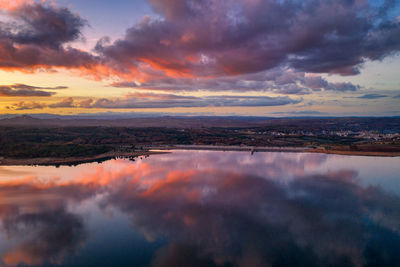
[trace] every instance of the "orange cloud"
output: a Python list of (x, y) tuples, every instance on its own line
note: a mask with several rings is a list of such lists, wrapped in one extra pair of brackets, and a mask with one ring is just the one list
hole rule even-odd
[(0, 0), (0, 9), (8, 10), (10, 11), (14, 10), (23, 5), (30, 4), (31, 4), (35, 1), (33, 0)]
[(153, 68), (157, 70), (163, 71), (168, 77), (175, 78), (179, 78), (183, 77), (190, 78), (194, 78), (195, 76), (191, 69), (187, 67), (185, 62), (183, 61), (173, 60), (175, 61), (168, 60), (164, 60), (160, 58), (140, 58), (139, 60), (148, 64)]

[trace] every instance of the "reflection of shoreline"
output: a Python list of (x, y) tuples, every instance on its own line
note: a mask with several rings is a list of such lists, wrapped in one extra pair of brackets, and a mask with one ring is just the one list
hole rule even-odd
[(346, 150), (345, 147), (338, 147), (334, 149), (329, 149), (310, 147), (273, 147), (239, 146), (226, 146), (204, 145), (174, 145), (176, 146), (160, 147), (151, 147), (152, 150), (175, 150), (179, 149), (190, 150), (200, 150), (223, 151), (248, 151), (253, 153), (256, 152), (297, 152), (301, 153), (304, 152), (313, 153), (336, 154), (340, 155), (369, 156), (394, 157), (400, 157), (400, 152), (373, 151), (356, 151)]
[(366, 156), (385, 157), (400, 157), (400, 152), (391, 152), (371, 151), (359, 151), (339, 150), (327, 150), (319, 148), (318, 149), (314, 149), (306, 152), (323, 153), (328, 154), (332, 154), (354, 156)]
[[(4, 167), (9, 171), (26, 171), (1, 180), (0, 234), (8, 237), (0, 254), (0, 262), (13, 266), (44, 265), (74, 266), (98, 266), (111, 262), (116, 266), (178, 266), (222, 266), (356, 266), (361, 262), (366, 266), (397, 266), (400, 243), (399, 226), (400, 198), (398, 192), (383, 187), (390, 178), (380, 171), (390, 166), (389, 172), (397, 171), (390, 158), (363, 158), (350, 161), (348, 157), (336, 157), (320, 153), (257, 153), (250, 157), (250, 151), (236, 152), (203, 152), (181, 149), (140, 161), (114, 160), (98, 164), (85, 164), (78, 168)], [(371, 174), (377, 181), (364, 180), (363, 169), (367, 165), (377, 168)]]
[(86, 157), (78, 157), (58, 158), (54, 157), (38, 158), (24, 158), (20, 159), (14, 158), (0, 158), (0, 166), (12, 166), (35, 165), (57, 165), (77, 165), (85, 163), (97, 162), (101, 162), (112, 159), (119, 158), (126, 158), (133, 159), (137, 157), (159, 154), (169, 153), (169, 150), (197, 150), (220, 151), (248, 151), (252, 153), (257, 152), (286, 152), (309, 153), (338, 154), (336, 155), (363, 156), (388, 157), (400, 157), (400, 152), (372, 151), (356, 151), (346, 150), (346, 147), (335, 147), (334, 149), (330, 149), (310, 147), (270, 147), (236, 146), (199, 145), (172, 145), (170, 146), (159, 146), (145, 147), (149, 150), (132, 152), (112, 152)]
[(133, 159), (137, 157), (143, 156), (147, 156), (157, 154), (169, 153), (165, 151), (138, 151), (136, 152), (111, 152), (92, 156), (84, 157), (79, 157), (57, 158), (54, 157), (50, 158), (32, 158), (24, 159), (4, 158), (0, 158), (0, 166), (12, 166), (35, 165), (43, 165), (41, 166), (50, 165), (77, 165), (85, 163), (97, 162), (101, 162), (112, 159), (117, 158), (126, 158)]

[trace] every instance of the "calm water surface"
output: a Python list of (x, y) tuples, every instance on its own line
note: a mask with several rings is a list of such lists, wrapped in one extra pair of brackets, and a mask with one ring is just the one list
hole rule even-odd
[(247, 266), (399, 266), (400, 262), (400, 158), (361, 157), (302, 153), (265, 153), (231, 152), (175, 151), (170, 154), (156, 155), (133, 162), (128, 160), (115, 160), (72, 167), (0, 167), (0, 266)]

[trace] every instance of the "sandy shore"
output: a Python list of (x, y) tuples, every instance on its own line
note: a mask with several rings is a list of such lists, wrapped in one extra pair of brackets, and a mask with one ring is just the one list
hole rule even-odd
[(92, 156), (84, 157), (53, 158), (30, 158), (24, 159), (4, 158), (0, 158), (0, 166), (11, 166), (34, 165), (73, 165), (93, 162), (106, 160), (114, 158), (133, 158), (143, 156), (147, 156), (157, 154), (169, 153), (165, 151), (138, 151), (136, 152), (111, 152)]

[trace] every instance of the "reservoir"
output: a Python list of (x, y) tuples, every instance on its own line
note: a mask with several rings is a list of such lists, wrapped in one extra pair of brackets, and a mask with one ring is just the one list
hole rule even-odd
[(0, 266), (396, 266), (400, 261), (400, 157), (368, 157), (289, 152), (239, 152), (175, 150), (170, 153), (132, 160), (118, 159), (75, 166), (0, 166)]

